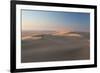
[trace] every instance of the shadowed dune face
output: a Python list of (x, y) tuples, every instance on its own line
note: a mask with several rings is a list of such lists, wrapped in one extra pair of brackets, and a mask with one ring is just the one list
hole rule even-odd
[(50, 32), (51, 31), (47, 32), (36, 32), (32, 31), (30, 32), (26, 31), (28, 32), (23, 31), (22, 34), (22, 40), (21, 57), (21, 61), (22, 63), (33, 62), (38, 62), (53, 61), (57, 61), (72, 60), (83, 60), (90, 59), (90, 39), (89, 32), (58, 32), (54, 31)]

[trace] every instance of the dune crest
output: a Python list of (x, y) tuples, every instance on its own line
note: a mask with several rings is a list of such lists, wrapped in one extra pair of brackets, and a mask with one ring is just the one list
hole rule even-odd
[(22, 40), (32, 39), (33, 40), (37, 40), (43, 38), (39, 36), (40, 37), (34, 36), (35, 37), (31, 36), (24, 36), (26, 37), (22, 37)]
[(72, 33), (68, 32), (64, 31), (66, 32), (57, 32), (51, 35), (63, 36), (70, 36), (77, 37), (81, 37), (83, 36), (77, 33)]
[(70, 33), (72, 34), (67, 34), (67, 36), (72, 36), (77, 37), (81, 37), (81, 35), (80, 34)]

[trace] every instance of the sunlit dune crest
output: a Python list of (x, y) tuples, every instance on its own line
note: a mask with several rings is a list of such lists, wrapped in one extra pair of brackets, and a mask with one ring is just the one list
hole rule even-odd
[(71, 33), (67, 31), (61, 31), (57, 32), (51, 35), (63, 36), (68, 36), (79, 37), (83, 37), (79, 34), (75, 33)]
[(39, 36), (40, 37), (37, 37), (33, 36), (35, 37), (31, 36), (24, 36), (26, 37), (22, 37), (22, 40), (32, 39), (33, 40), (37, 40), (43, 38)]
[(39, 36), (40, 37), (32, 37), (32, 40), (37, 40), (43, 38)]
[(63, 36), (69, 32), (66, 31), (61, 31), (57, 32), (51, 35), (56, 35)]
[(41, 35), (43, 33), (35, 33), (31, 35), (34, 37), (38, 35)]
[(25, 36), (21, 38), (23, 39), (22, 40), (33, 38), (30, 36)]
[(67, 36), (72, 36), (77, 37), (81, 37), (81, 35), (80, 34), (76, 34), (72, 33), (73, 34), (67, 34)]

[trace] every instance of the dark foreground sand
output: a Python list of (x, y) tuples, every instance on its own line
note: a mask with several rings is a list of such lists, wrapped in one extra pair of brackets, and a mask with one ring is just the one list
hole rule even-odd
[(41, 62), (54, 61), (58, 61), (73, 60), (85, 60), (90, 58), (90, 51), (89, 42), (89, 38), (83, 37), (78, 37), (62, 36), (58, 36), (46, 35), (42, 35), (42, 38), (41, 39), (33, 40), (32, 39), (32, 38), (27, 39), (23, 40), (22, 41), (21, 57), (21, 61), (22, 63), (33, 62)]

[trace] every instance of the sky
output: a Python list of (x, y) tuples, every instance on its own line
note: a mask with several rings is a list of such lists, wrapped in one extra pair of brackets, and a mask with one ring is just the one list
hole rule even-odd
[(21, 11), (22, 17), (22, 30), (31, 30), (35, 31), (33, 30), (38, 31), (78, 31), (89, 32), (90, 28), (90, 15), (89, 13), (85, 13), (71, 12), (65, 12), (47, 11), (31, 10), (23, 10)]

